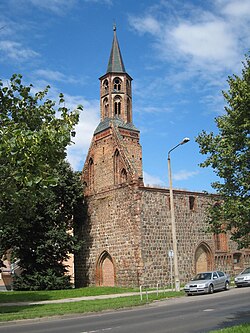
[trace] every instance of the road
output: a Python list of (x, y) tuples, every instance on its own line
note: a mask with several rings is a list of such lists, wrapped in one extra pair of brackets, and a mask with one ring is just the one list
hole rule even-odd
[(4, 323), (0, 325), (0, 333), (95, 333), (181, 333), (205, 333), (213, 330), (235, 325), (246, 322), (250, 324), (250, 287), (246, 288), (233, 288), (228, 291), (220, 292), (209, 295), (201, 295), (189, 297), (184, 297), (157, 302), (137, 308), (115, 311), (107, 311), (95, 314), (81, 315), (66, 317), (24, 321), (6, 324)]

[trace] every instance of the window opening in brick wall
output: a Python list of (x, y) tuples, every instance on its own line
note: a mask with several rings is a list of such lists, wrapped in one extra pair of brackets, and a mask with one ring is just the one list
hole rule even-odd
[(114, 184), (119, 184), (120, 180), (120, 154), (118, 149), (117, 148), (114, 154)]
[(131, 103), (129, 98), (127, 98), (127, 122), (130, 123), (132, 122), (131, 109)]
[(108, 90), (109, 84), (107, 79), (105, 79), (103, 83), (104, 93), (108, 93)]
[(88, 176), (89, 180), (89, 188), (92, 189), (94, 188), (94, 165), (93, 160), (91, 157), (89, 160), (89, 178)]
[(193, 196), (189, 196), (189, 208), (190, 210), (194, 210), (195, 208), (195, 197)]
[(115, 91), (120, 91), (121, 89), (121, 80), (119, 78), (115, 78), (113, 82), (113, 87)]
[(116, 96), (114, 100), (114, 113), (116, 116), (120, 116), (121, 112), (121, 98), (118, 96)]
[(218, 234), (214, 234), (215, 248), (216, 251), (222, 251), (226, 252), (228, 249), (227, 234), (225, 233), (220, 233)]
[(241, 261), (241, 253), (234, 253), (233, 256), (233, 262), (235, 265), (239, 265)]
[(108, 98), (105, 98), (103, 101), (103, 106), (104, 118), (107, 118), (109, 115), (109, 107)]
[(121, 183), (126, 183), (127, 181), (127, 173), (125, 169), (123, 168), (121, 172)]

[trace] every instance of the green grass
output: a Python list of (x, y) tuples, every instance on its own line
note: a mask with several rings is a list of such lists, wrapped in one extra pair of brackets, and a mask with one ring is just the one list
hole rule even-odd
[[(78, 314), (124, 308), (142, 305), (158, 300), (173, 297), (183, 296), (184, 292), (162, 292), (157, 295), (158, 293), (148, 294), (148, 300), (144, 294), (141, 302), (140, 293), (136, 296), (122, 297), (106, 299), (83, 301), (53, 304), (45, 304), (21, 306), (11, 305), (12, 306), (2, 305), (0, 309), (0, 322), (25, 319), (29, 319), (70, 314)], [(68, 290), (64, 291), (28, 292), (11, 292), (5, 294), (11, 296), (12, 302), (23, 301), (31, 301), (59, 299), (68, 297), (72, 298), (81, 296), (111, 294), (123, 292), (136, 291), (135, 289), (119, 288), (108, 288), (84, 288), (80, 290), (71, 290), (72, 294), (68, 293)], [(0, 294), (0, 304), (3, 297), (5, 296)]]
[(42, 291), (16, 291), (0, 292), (0, 303), (23, 302), (41, 301), (48, 300), (54, 300), (66, 298), (72, 298), (85, 296), (89, 296), (104, 295), (131, 292), (135, 292), (140, 290), (138, 289), (129, 288), (109, 287), (85, 287), (87, 288), (71, 289), (64, 290)]
[(228, 328), (222, 329), (220, 330), (212, 331), (209, 333), (249, 333), (250, 331), (250, 324), (242, 324), (244, 325), (235, 326)]

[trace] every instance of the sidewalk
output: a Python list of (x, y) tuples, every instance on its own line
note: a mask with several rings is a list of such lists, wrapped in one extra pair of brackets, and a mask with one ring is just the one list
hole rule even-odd
[[(85, 301), (103, 299), (115, 298), (132, 296), (136, 296), (140, 297), (142, 293), (138, 292), (129, 292), (127, 293), (115, 294), (103, 295), (89, 296), (85, 296), (73, 298), (69, 298), (54, 300), (37, 301), (33, 302), (18, 302), (4, 303), (0, 303), (0, 307), (3, 306), (27, 306), (31, 305), (48, 304), (52, 304), (65, 303), (74, 302)], [(155, 293), (158, 291), (154, 290), (152, 291), (143, 291), (142, 294), (143, 295)], [(173, 291), (170, 289), (167, 289), (163, 290), (159, 290), (158, 293)]]

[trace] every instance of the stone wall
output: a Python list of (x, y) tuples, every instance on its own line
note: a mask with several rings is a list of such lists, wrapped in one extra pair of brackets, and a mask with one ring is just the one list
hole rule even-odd
[[(78, 263), (87, 274), (84, 279), (84, 285), (102, 285), (103, 281), (101, 276), (102, 264), (110, 267), (105, 276), (109, 276), (110, 271), (114, 270), (114, 284), (118, 286), (137, 286), (141, 285), (154, 286), (158, 284), (169, 285), (171, 281), (169, 251), (172, 247), (172, 238), (169, 191), (165, 189), (130, 186), (124, 184), (87, 198), (88, 210), (83, 235), (86, 240), (81, 259)], [(175, 215), (178, 256), (178, 264), (181, 284), (185, 282), (199, 270), (221, 269), (233, 275), (249, 263), (250, 251), (237, 251), (236, 244), (229, 240), (228, 235), (222, 237), (227, 244), (227, 248), (223, 245), (224, 252), (216, 247), (215, 236), (206, 232), (207, 226), (206, 221), (208, 204), (211, 200), (211, 196), (203, 193), (174, 190)], [(108, 261), (104, 262), (107, 257)], [(113, 263), (113, 267), (109, 266)]]
[(139, 283), (139, 277), (138, 272), (141, 265), (140, 230), (140, 218), (138, 214), (138, 198), (132, 187), (126, 185), (122, 186), (120, 185), (112, 190), (106, 191), (87, 198), (88, 206), (88, 214), (83, 237), (86, 241), (82, 254), (82, 262), (81, 266), (85, 268), (89, 273), (86, 277), (85, 285), (99, 285), (103, 281), (99, 281), (98, 270), (99, 259), (102, 257), (103, 253), (108, 253), (114, 265), (115, 277), (115, 284), (121, 286), (128, 286), (126, 285), (137, 286)]

